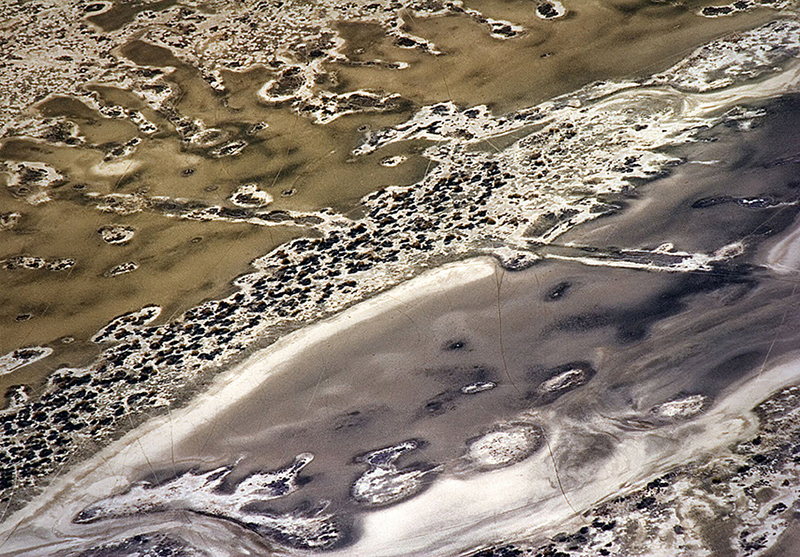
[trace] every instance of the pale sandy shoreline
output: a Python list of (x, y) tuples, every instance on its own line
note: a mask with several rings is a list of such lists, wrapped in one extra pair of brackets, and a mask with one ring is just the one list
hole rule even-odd
[(54, 524), (65, 520), (59, 502), (52, 502), (63, 496), (74, 497), (77, 491), (82, 505), (109, 495), (130, 483), (129, 474), (160, 460), (168, 462), (172, 446), (191, 434), (193, 429), (229, 408), (260, 387), (263, 382), (294, 359), (301, 358), (304, 350), (311, 346), (323, 343), (354, 325), (380, 317), (404, 306), (411, 306), (431, 293), (460, 288), (493, 275), (500, 268), (494, 258), (484, 256), (451, 263), (435, 268), (355, 305), (333, 317), (311, 324), (285, 336), (219, 375), (208, 389), (180, 410), (153, 419), (127, 434), (49, 485), (40, 496), (5, 521), (0, 539), (14, 537), (0, 547), (22, 549), (37, 545), (14, 531), (26, 523)]

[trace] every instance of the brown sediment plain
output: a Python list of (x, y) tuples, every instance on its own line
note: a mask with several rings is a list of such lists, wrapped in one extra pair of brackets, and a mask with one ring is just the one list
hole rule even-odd
[[(186, 119), (199, 119), (236, 137), (248, 126), (265, 121), (270, 127), (257, 133), (241, 155), (216, 159), (191, 148), (174, 133), (167, 117), (148, 108), (139, 97), (112, 85), (86, 83), (102, 102), (144, 112), (160, 129), (148, 137), (126, 119), (106, 117), (55, 89), (52, 97), (36, 107), (43, 117), (64, 118), (76, 124), (85, 146), (35, 144), (6, 135), (0, 155), (5, 161), (43, 161), (64, 175), (64, 182), (51, 190), (52, 203), (28, 207), (19, 191), (2, 191), (4, 212), (21, 212), (22, 219), (16, 228), (3, 232), (3, 256), (77, 257), (76, 267), (65, 273), (0, 270), (7, 285), (1, 318), (0, 353), (28, 344), (48, 343), (65, 336), (83, 340), (116, 315), (150, 302), (166, 306), (165, 316), (191, 307), (200, 299), (223, 295), (228, 280), (246, 270), (247, 261), (304, 230), (260, 231), (247, 224), (180, 223), (155, 215), (118, 218), (83, 208), (73, 190), (109, 193), (140, 193), (220, 203), (242, 182), (257, 182), (274, 197), (274, 209), (316, 210), (325, 206), (348, 212), (362, 195), (388, 185), (414, 183), (431, 165), (406, 145), (395, 150), (410, 158), (398, 167), (386, 168), (369, 156), (353, 162), (348, 155), (366, 128), (376, 129), (402, 121), (409, 114), (356, 114), (318, 127), (284, 107), (263, 106), (254, 94), (272, 73), (264, 68), (222, 73), (226, 92), (218, 95), (203, 80), (198, 69), (178, 59), (168, 50), (133, 38), (111, 54), (143, 66), (176, 68), (164, 79), (176, 89), (169, 105)], [(772, 16), (764, 8), (729, 18), (708, 19), (696, 16), (694, 5), (612, 4), (574, 3), (567, 17), (553, 21), (538, 20), (529, 2), (485, 3), (472, 8), (526, 27), (524, 35), (503, 41), (491, 38), (482, 24), (463, 16), (424, 19), (402, 16), (408, 31), (431, 40), (445, 54), (437, 56), (397, 47), (376, 24), (342, 21), (338, 28), (345, 41), (343, 52), (352, 61), (384, 60), (410, 63), (403, 71), (327, 63), (335, 82), (329, 89), (340, 92), (369, 87), (399, 94), (417, 106), (450, 99), (466, 106), (488, 102), (498, 113), (528, 105), (595, 80), (648, 73), (666, 66), (694, 46), (733, 29), (750, 27)], [(92, 7), (86, 20), (108, 31), (135, 24), (133, 15), (145, 9), (157, 12), (170, 7), (170, 2)], [(117, 220), (133, 221), (142, 229), (126, 248), (94, 249), (93, 227)], [(137, 136), (142, 142), (133, 153), (104, 164), (100, 160), (110, 151)], [(131, 275), (107, 279), (102, 273), (137, 256), (141, 267)], [(203, 237), (202, 245), (184, 244), (195, 237)], [(392, 155), (393, 147), (381, 152), (381, 157)]]
[(499, 114), (519, 109), (574, 90), (593, 81), (647, 76), (673, 64), (699, 45), (732, 31), (756, 26), (775, 17), (771, 10), (755, 10), (737, 18), (705, 19), (695, 15), (703, 3), (674, 4), (647, 2), (570, 2), (568, 15), (561, 19), (549, 21), (537, 18), (529, 1), (481, 2), (472, 7), (489, 16), (521, 24), (526, 30), (524, 35), (501, 41), (491, 38), (477, 22), (461, 17), (418, 19), (408, 16), (404, 18), (410, 32), (432, 41), (445, 55), (433, 57), (415, 51), (402, 52), (373, 25), (356, 23), (342, 25), (340, 29), (347, 42), (345, 53), (354, 60), (398, 60), (411, 64), (407, 70), (393, 72), (373, 67), (335, 68), (344, 89), (369, 88), (396, 92), (422, 106), (449, 100), (465, 106), (488, 104)]

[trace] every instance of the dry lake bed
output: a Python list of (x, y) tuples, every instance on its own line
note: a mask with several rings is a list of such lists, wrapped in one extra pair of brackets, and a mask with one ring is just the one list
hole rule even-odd
[(220, 0), (0, 1), (0, 486), (0, 556), (19, 557), (235, 557), (276, 555), (496, 557), (720, 557), (797, 555), (800, 537), (800, 15), (791, 0), (444, 0), (276, 0), (231, 2)]

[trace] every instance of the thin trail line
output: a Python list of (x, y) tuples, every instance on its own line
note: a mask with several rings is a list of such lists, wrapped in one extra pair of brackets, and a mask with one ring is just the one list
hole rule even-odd
[(581, 519), (585, 523), (588, 521), (577, 511), (570, 501), (563, 486), (552, 448), (547, 435), (542, 427), (542, 435), (545, 441), (554, 470), (558, 486), (564, 500), (573, 513)]
[[(446, 93), (448, 98), (450, 102), (453, 102), (451, 93), (450, 92), (448, 84), (444, 72), (441, 72), (442, 81), (443, 81)], [(435, 58), (437, 61), (438, 63), (438, 58)]]
[(205, 547), (210, 550), (211, 546), (206, 539), (200, 532), (195, 525), (193, 521), (191, 515), (195, 512), (190, 509), (181, 509), (180, 514), (185, 518), (187, 523), (191, 526), (193, 533), (198, 536)]
[[(499, 332), (499, 343), (505, 374), (518, 395), (522, 396), (522, 393), (512, 378), (509, 371), (506, 358), (503, 335), (501, 304), (500, 303), (502, 282), (505, 274), (505, 270), (498, 267), (495, 271), (495, 279), (497, 287), (497, 309)], [(547, 435), (544, 428), (540, 428), (543, 437), (547, 446), (549, 455), (554, 469), (555, 476), (559, 489), (564, 500), (573, 513), (586, 523), (586, 519), (580, 515), (570, 501), (563, 486), (557, 464)]]
[(0, 548), (2, 548), (11, 538), (14, 535), (21, 525), (21, 522), (17, 522), (8, 535), (2, 543), (0, 543)]
[[(446, 78), (446, 72), (440, 71), (441, 78), (444, 85), (445, 91), (449, 102), (454, 103), (452, 95), (449, 88), (449, 85)], [(498, 154), (501, 150), (488, 139), (488, 137), (483, 140), (490, 145)], [(434, 55), (433, 59), (441, 71), (441, 64), (439, 60), (438, 56)], [(413, 21), (414, 20), (413, 15), (408, 11), (409, 18)], [(468, 127), (474, 129), (474, 123), (468, 123)]]
[(522, 393), (514, 381), (510, 374), (507, 361), (504, 344), (501, 305), (501, 291), (505, 270), (496, 266), (495, 273), (497, 309), (499, 340), (499, 344), (505, 373), (509, 381), (514, 388), (518, 395), (522, 396)]
[(312, 406), (318, 391), (321, 384), (325, 378), (325, 368), (323, 367), (319, 374), (317, 381), (313, 390), (305, 411), (307, 415)]
[[(393, 310), (400, 314), (409, 321), (414, 326), (417, 336), (417, 340), (419, 343), (422, 339), (422, 331), (418, 324), (404, 311), (399, 307), (394, 307)], [(410, 304), (403, 302), (397, 298), (391, 295), (390, 291), (385, 293), (387, 297), (404, 306), (409, 306)]]
[(171, 409), (171, 405), (167, 405), (167, 410), (168, 418), (170, 426), (170, 445), (171, 461), (173, 474), (177, 473), (176, 472), (176, 467), (174, 445), (174, 428), (172, 414)]
[[(51, 486), (60, 477), (70, 463), (70, 458), (67, 458), (61, 465), (53, 476), (50, 482)], [(7, 543), (20, 527), (23, 521), (18, 521), (2, 542), (0, 542), (0, 549)], [(75, 453), (79, 453), (82, 450), (88, 440), (83, 438), (78, 445)], [(4, 518), (9, 506), (10, 506), (11, 501), (9, 498), (9, 504), (6, 508), (0, 521), (1, 523)]]
[[(148, 465), (153, 476), (154, 483), (158, 485), (158, 476), (149, 458), (146, 453), (143, 445), (141, 441), (141, 437), (137, 437), (136, 441)], [(132, 432), (135, 429), (132, 418), (129, 413), (128, 416)]]
[(501, 149), (495, 145), (492, 141), (490, 141), (488, 137), (483, 140), (488, 144), (498, 153), (502, 152), (501, 151)]
[[(758, 374), (759, 378), (763, 374), (769, 359), (772, 351), (777, 341), (779, 335), (785, 323), (790, 308), (788, 304), (782, 316), (782, 317), (766, 355)], [(794, 284), (790, 297), (794, 297), (796, 293), (798, 286), (797, 284)]]
[[(276, 173), (272, 182), (269, 188), (273, 188), (276, 184), (284, 169), (284, 165), (282, 164)], [(297, 127), (299, 119), (299, 115), (296, 115), (293, 121), (292, 127), (290, 133), (293, 136)], [(288, 159), (291, 150), (291, 146), (287, 145), (285, 154), (284, 158)]]
[(119, 187), (122, 182), (127, 176), (130, 169), (134, 162), (134, 160), (129, 160), (128, 164), (118, 180), (116, 182), (112, 191), (116, 191)]
[[(8, 500), (1, 516), (0, 517), (0, 524), (4, 520), (13, 500), (13, 497), (16, 492), (16, 485), (14, 489), (9, 496)], [(15, 465), (13, 469), (15, 484), (18, 477), (18, 467)]]
[(205, 449), (218, 429), (219, 420), (215, 420), (211, 423), (210, 430), (203, 443), (203, 444), (197, 451), (198, 454), (201, 454)]

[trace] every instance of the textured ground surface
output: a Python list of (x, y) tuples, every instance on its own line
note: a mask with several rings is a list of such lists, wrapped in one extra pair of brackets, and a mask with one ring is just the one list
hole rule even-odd
[(8, 402), (0, 412), (0, 550), (10, 555), (232, 555), (321, 552), (349, 555), (789, 555), (797, 533), (798, 338), (796, 217), (800, 207), (800, 24), (789, 2), (684, 3), (436, 2), (164, 2), (6, 2), (0, 24), (3, 111), (0, 120), (0, 382)]

